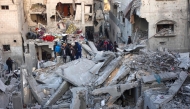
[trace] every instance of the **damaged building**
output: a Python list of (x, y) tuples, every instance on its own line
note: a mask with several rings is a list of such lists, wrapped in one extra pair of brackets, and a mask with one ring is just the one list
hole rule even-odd
[[(189, 1), (163, 0), (81, 0), (8, 0), (10, 1), (1, 0), (0, 3), (1, 8), (0, 13), (2, 15), (0, 19), (0, 36), (2, 39), (0, 41), (1, 46), (0, 57), (0, 108), (17, 109), (182, 109), (190, 109), (190, 73), (190, 52), (180, 53), (177, 51), (185, 51), (189, 50), (188, 26), (189, 16), (188, 8)], [(65, 43), (79, 45), (82, 56), (71, 61), (67, 57), (63, 62), (63, 55), (54, 53), (54, 45), (55, 41), (60, 46)], [(6, 70), (6, 58), (11, 57), (14, 61), (14, 70), (9, 74)], [(104, 47), (109, 43), (116, 41), (118, 45), (113, 46), (111, 50), (98, 49), (99, 40)], [(128, 36), (132, 36), (132, 44), (127, 45)]]
[[(166, 0), (155, 0), (151, 1), (143, 0), (129, 0), (125, 1), (121, 0), (114, 0), (110, 1), (111, 6), (111, 10), (109, 14), (110, 18), (110, 36), (112, 41), (124, 42), (128, 42), (127, 41), (128, 36), (132, 36), (133, 43), (134, 42), (144, 39), (148, 39), (147, 44), (149, 49), (154, 50), (158, 49), (160, 47), (167, 48), (171, 50), (182, 51), (188, 51), (189, 49), (189, 32), (188, 28), (189, 28), (188, 24), (189, 18), (187, 13), (189, 13), (189, 9), (188, 0), (180, 1), (170, 0), (164, 1)], [(177, 13), (179, 14), (174, 14)]]
[(5, 0), (1, 0), (0, 3), (0, 12), (1, 16), (0, 21), (0, 38), (1, 36), (0, 44), (1, 48), (0, 46), (2, 60), (4, 63), (8, 57), (10, 57), (15, 61), (14, 66), (15, 66), (14, 69), (24, 63), (23, 59), (24, 55), (23, 54), (23, 44), (25, 39), (24, 37), (26, 33), (28, 30), (26, 22), (24, 18), (23, 7), (23, 1), (21, 0), (12, 1), (10, 0), (9, 1)]

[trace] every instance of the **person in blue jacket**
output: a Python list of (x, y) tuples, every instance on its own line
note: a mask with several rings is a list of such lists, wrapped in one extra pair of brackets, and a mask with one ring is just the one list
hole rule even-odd
[(58, 56), (60, 55), (61, 47), (61, 46), (57, 44), (55, 47), (55, 51), (53, 51), (57, 54), (55, 55)]
[(82, 53), (82, 49), (81, 45), (77, 42), (75, 42), (75, 48), (74, 46), (76, 53), (76, 59), (82, 58), (81, 57)]

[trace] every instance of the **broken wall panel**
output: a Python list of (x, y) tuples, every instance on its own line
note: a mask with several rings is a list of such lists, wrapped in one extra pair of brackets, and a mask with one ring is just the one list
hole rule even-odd
[(101, 76), (96, 80), (95, 85), (97, 86), (102, 84), (108, 77), (111, 73), (119, 64), (119, 63), (122, 59), (121, 55), (120, 57), (117, 58), (111, 61), (112, 62), (108, 64), (104, 70)]
[(65, 81), (59, 86), (59, 88), (57, 90), (50, 98), (45, 104), (45, 106), (49, 106), (55, 103), (65, 92), (69, 90), (69, 83)]
[(94, 76), (95, 75), (91, 74), (89, 70), (96, 64), (92, 61), (85, 58), (80, 58), (80, 59), (69, 62), (62, 66), (60, 66), (56, 72), (59, 75), (65, 80), (76, 86), (79, 86), (88, 84)]

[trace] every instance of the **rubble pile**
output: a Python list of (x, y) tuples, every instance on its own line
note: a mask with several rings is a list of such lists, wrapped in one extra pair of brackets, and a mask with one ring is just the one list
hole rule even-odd
[[(83, 48), (83, 57), (79, 59), (65, 63), (48, 62), (43, 65), (47, 66), (35, 70), (31, 73), (29, 72), (23, 67), (21, 76), (23, 84), (23, 89), (21, 89), (23, 94), (23, 104), (27, 106), (27, 107), (41, 109), (39, 108), (63, 109), (67, 108), (74, 109), (113, 109), (140, 109), (148, 107), (152, 109), (162, 108), (167, 109), (183, 107), (186, 108), (190, 108), (189, 102), (190, 94), (190, 86), (188, 81), (189, 77), (187, 72), (189, 67), (189, 59), (186, 53), (180, 54), (165, 50), (154, 52), (143, 49), (139, 50), (138, 54), (131, 52), (123, 53), (125, 52), (98, 51), (93, 43), (89, 41), (86, 43), (81, 43)], [(1, 87), (2, 93), (3, 94), (7, 93), (4, 90), (5, 88)], [(11, 106), (8, 104), (4, 107)], [(187, 58), (185, 62), (184, 57)], [(16, 83), (15, 81), (10, 83)], [(5, 90), (8, 90), (7, 86)], [(14, 107), (14, 100), (13, 105)]]

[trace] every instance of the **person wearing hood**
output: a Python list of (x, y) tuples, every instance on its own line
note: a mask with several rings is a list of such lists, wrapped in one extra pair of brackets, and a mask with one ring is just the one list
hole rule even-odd
[(75, 42), (75, 48), (74, 46), (76, 53), (76, 59), (82, 58), (81, 57), (82, 53), (82, 49), (81, 45), (77, 42)]

